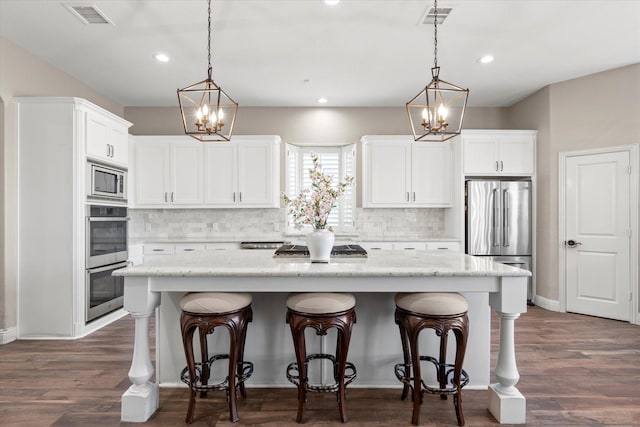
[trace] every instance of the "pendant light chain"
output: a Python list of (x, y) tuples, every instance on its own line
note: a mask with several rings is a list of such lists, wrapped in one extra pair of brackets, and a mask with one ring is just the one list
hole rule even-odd
[(230, 141), (232, 135), (238, 108), (238, 104), (218, 85), (213, 81), (212, 52), (212, 0), (207, 0), (208, 23), (207, 46), (208, 75), (207, 79), (177, 90), (178, 99), (183, 126), (186, 134), (202, 142), (215, 141)]
[(438, 29), (438, 15), (437, 0), (434, 0), (434, 68), (438, 68), (437, 54), (438, 52), (438, 41), (437, 37)]
[(212, 79), (212, 75), (211, 54), (211, 17), (212, 13), (211, 4), (211, 0), (208, 0), (208, 43), (207, 47), (208, 51), (208, 77), (211, 81)]

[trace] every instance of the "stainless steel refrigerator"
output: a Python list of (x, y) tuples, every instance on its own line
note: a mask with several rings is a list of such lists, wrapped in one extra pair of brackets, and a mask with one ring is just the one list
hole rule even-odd
[[(532, 237), (531, 217), (532, 219), (531, 180), (504, 180), (472, 179), (466, 181), (465, 190), (466, 212), (466, 237), (465, 241), (466, 253), (470, 255), (486, 257), (494, 261), (510, 265), (531, 271)], [(530, 304), (532, 299), (531, 279), (528, 288), (527, 299)]]

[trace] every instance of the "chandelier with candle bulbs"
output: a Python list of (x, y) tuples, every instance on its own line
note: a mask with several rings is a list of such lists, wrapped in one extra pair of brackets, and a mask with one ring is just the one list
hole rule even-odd
[(200, 141), (230, 141), (232, 134), (238, 107), (237, 103), (223, 91), (221, 87), (215, 83), (212, 77), (211, 52), (211, 0), (208, 0), (208, 75), (207, 79), (184, 88), (177, 90), (178, 100), (184, 128), (186, 134)]
[(468, 97), (469, 89), (465, 89), (440, 79), (437, 55), (438, 51), (438, 13), (437, 0), (434, 0), (434, 65), (431, 69), (432, 78), (429, 84), (407, 103), (406, 107), (415, 141), (444, 141), (460, 134)]

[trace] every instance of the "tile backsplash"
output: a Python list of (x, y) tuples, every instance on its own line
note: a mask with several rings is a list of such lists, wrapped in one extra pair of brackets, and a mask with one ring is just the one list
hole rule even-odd
[[(278, 209), (129, 209), (129, 216), (131, 217), (129, 235), (131, 243), (158, 240), (222, 240), (227, 239), (231, 241), (248, 240), (282, 240), (286, 229), (285, 208)], [(356, 213), (356, 228), (354, 233), (359, 239), (366, 240), (386, 239), (411, 240), (444, 237), (444, 209), (367, 209), (357, 208)]]

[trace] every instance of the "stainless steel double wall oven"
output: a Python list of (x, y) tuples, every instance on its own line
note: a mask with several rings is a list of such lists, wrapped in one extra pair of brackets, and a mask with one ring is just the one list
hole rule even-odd
[(94, 205), (87, 205), (86, 228), (86, 305), (85, 321), (88, 322), (123, 306), (124, 296), (124, 278), (111, 276), (112, 272), (127, 265), (128, 253), (127, 245), (128, 225), (127, 207), (120, 205)]

